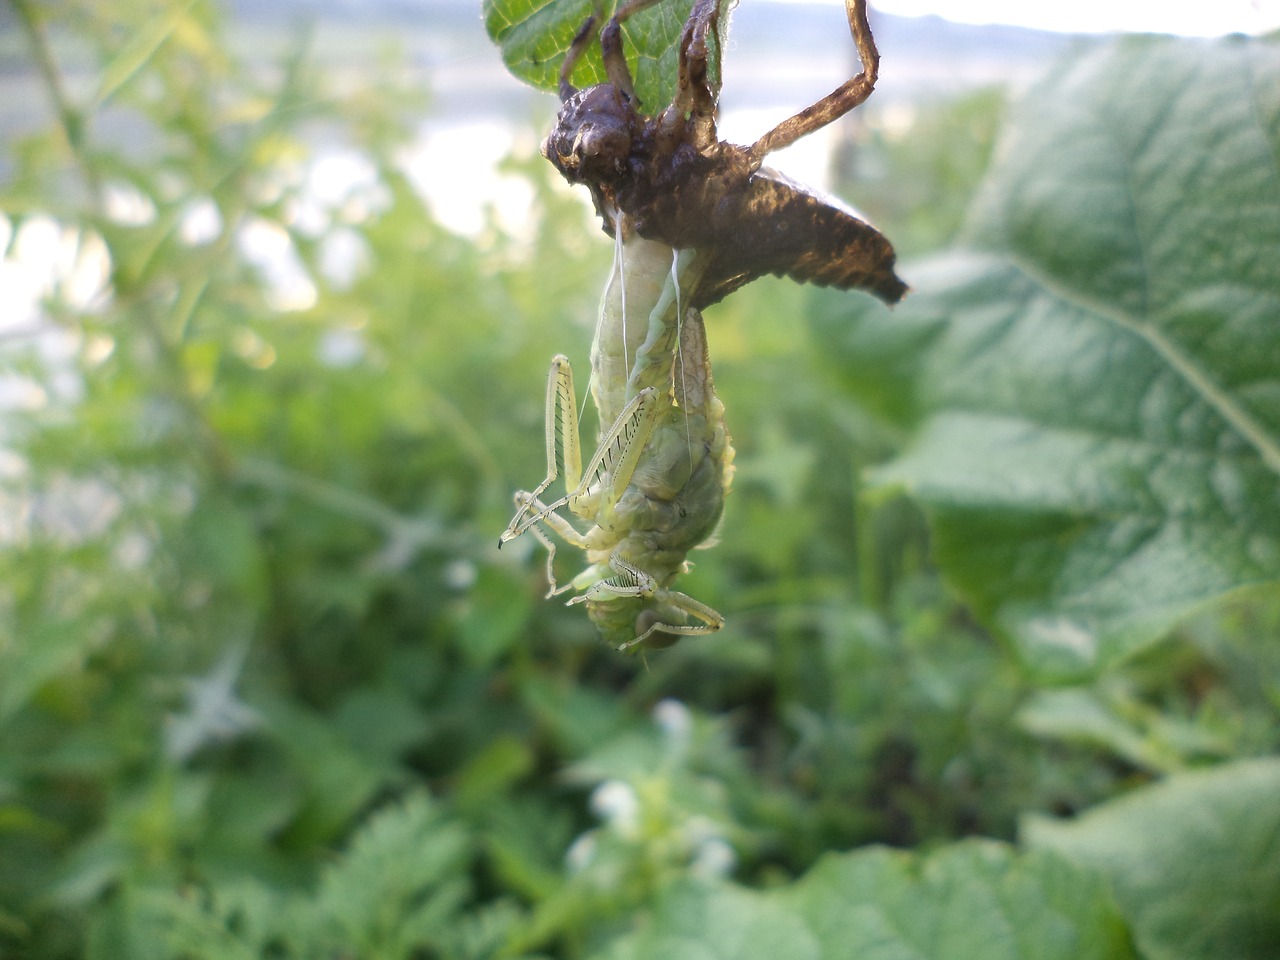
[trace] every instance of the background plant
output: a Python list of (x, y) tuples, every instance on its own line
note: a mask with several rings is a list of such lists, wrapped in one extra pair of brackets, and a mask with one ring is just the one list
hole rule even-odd
[[(946, 198), (877, 214), (900, 248), (921, 253), (947, 242), (966, 252), (903, 267), (916, 293), (891, 316), (870, 303), (761, 280), (707, 317), (740, 469), (721, 545), (698, 565), (688, 588), (730, 616), (725, 633), (637, 662), (600, 647), (586, 618), (544, 600), (540, 557), (493, 549), (515, 485), (539, 472), (542, 371), (553, 352), (584, 350), (610, 250), (581, 204), (556, 188), (530, 144), (508, 161), (534, 187), (533, 235), (512, 236), (495, 219), (476, 241), (441, 228), (409, 184), (398, 152), (425, 103), (392, 56), (352, 87), (321, 71), (307, 46), (267, 71), (240, 62), (213, 3), (23, 3), (5, 40), (41, 78), (55, 118), (6, 146), (0, 202), (4, 277), (39, 281), (40, 311), (5, 333), (4, 534), (0, 581), (0, 955), (21, 957), (672, 956), (718, 943), (727, 956), (968, 956), (1033, 956), (1269, 957), (1280, 943), (1275, 751), (1280, 692), (1274, 539), (1275, 334), (1277, 113), (1274, 44), (1131, 41), (1074, 58), (1009, 115), (993, 93), (923, 107), (914, 136), (894, 137), (870, 108), (851, 192)], [(1188, 353), (1264, 429), (1251, 447), (1113, 315), (1132, 316), (1131, 290), (1143, 290), (1166, 339), (1199, 331)], [(1066, 148), (1119, 129), (1132, 139), (1124, 171), (1145, 173), (1146, 192)], [(336, 150), (361, 170), (345, 193), (317, 205), (308, 176)], [(1092, 660), (1025, 627), (1055, 617), (1098, 638)], [(1111, 214), (1164, 225), (1135, 265)], [(973, 131), (975, 146), (961, 153), (935, 131)], [(357, 251), (352, 272), (334, 270), (334, 245)], [(899, 171), (898, 179), (856, 179), (859, 169)], [(990, 432), (1017, 417), (1017, 443)], [(990, 172), (986, 136), (1003, 130)], [(1108, 580), (1138, 568), (1155, 580)]]

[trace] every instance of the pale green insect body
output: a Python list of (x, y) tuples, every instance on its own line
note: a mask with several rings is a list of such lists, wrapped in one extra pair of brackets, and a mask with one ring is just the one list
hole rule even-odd
[[(701, 313), (690, 305), (703, 268), (696, 251), (680, 251), (639, 238), (620, 225), (614, 268), (604, 291), (592, 354), (591, 392), (602, 424), (597, 449), (582, 473), (571, 368), (563, 356), (554, 360), (548, 386), (548, 476), (534, 492), (516, 494), (517, 512), (503, 537), (503, 543), (529, 529), (549, 548), (548, 572), (554, 594), (571, 588), (581, 592), (569, 603), (583, 603), (607, 640), (620, 647), (668, 645), (680, 636), (712, 633), (724, 623), (717, 611), (670, 587), (677, 575), (687, 569), (686, 553), (707, 541), (718, 523), (732, 475), (733, 452), (712, 379)], [(556, 588), (552, 566), (555, 550), (539, 523), (585, 553), (590, 566), (563, 588)], [(569, 492), (561, 499), (545, 505), (539, 497), (563, 470)], [(581, 533), (557, 512), (565, 507), (590, 526)]]
[(591, 391), (604, 431), (621, 413), (626, 403), (648, 386), (661, 391), (671, 388), (679, 349), (677, 341), (682, 324), (679, 312), (689, 303), (687, 295), (701, 276), (701, 265), (693, 250), (676, 251), (666, 245), (631, 235), (623, 238), (619, 227), (613, 267), (601, 298), (598, 322), (591, 350), (592, 377)]

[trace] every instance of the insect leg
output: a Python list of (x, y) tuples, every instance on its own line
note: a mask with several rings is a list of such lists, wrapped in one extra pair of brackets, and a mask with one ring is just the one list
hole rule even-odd
[(609, 566), (617, 572), (618, 576), (596, 580), (586, 591), (568, 601), (568, 606), (589, 601), (606, 602), (613, 599), (634, 598), (652, 598), (656, 606), (673, 609), (697, 622), (691, 623), (667, 623), (658, 611), (652, 608), (643, 611), (637, 619), (637, 636), (618, 648), (624, 650), (641, 643), (654, 633), (659, 632), (682, 636), (706, 635), (720, 630), (724, 623), (724, 617), (712, 608), (681, 592), (660, 587), (651, 575), (615, 554), (609, 558)]
[(499, 540), (499, 546), (515, 538), (536, 521), (536, 514), (531, 518), (530, 511), (541, 511), (540, 495), (564, 472), (566, 489), (572, 490), (579, 486), (582, 474), (578, 419), (572, 369), (567, 357), (558, 354), (552, 362), (548, 377), (545, 406), (547, 474), (542, 482), (529, 494), (517, 496), (518, 510)]
[[(550, 518), (564, 505), (580, 516), (589, 516), (613, 507), (620, 498), (635, 471), (636, 465), (652, 433), (664, 399), (654, 388), (646, 388), (626, 405), (610, 429), (605, 433), (580, 482), (563, 497), (548, 504), (541, 503), (537, 497), (555, 477), (550, 475), (537, 490), (518, 499), (520, 507), (500, 540), (500, 544), (514, 539), (539, 522), (547, 522), (555, 527)], [(572, 410), (572, 396), (567, 407)]]
[(585, 20), (574, 37), (560, 69), (558, 93), (562, 102), (573, 96), (577, 91), (570, 81), (570, 77), (584, 51), (595, 35), (595, 28), (601, 16), (599, 0), (596, 0), (592, 15)]
[(614, 15), (601, 33), (601, 46), (602, 56), (609, 82), (619, 89), (634, 103), (639, 105), (640, 101), (635, 93), (632, 80), (622, 47), (621, 38), (621, 26), (630, 16), (661, 1), (659, 0), (629, 0), (616, 10)]
[(696, 0), (682, 34), (679, 50), (677, 82), (675, 98), (666, 118), (670, 123), (683, 122), (687, 116), (694, 129), (694, 146), (701, 148), (716, 142), (715, 116), (717, 108), (717, 97), (708, 80), (708, 33), (719, 43), (718, 27), (722, 0)]
[(866, 0), (844, 0), (850, 28), (863, 67), (863, 71), (820, 100), (779, 124), (756, 141), (749, 150), (754, 168), (758, 168), (767, 154), (788, 146), (804, 136), (829, 124), (865, 101), (872, 91), (878, 76), (879, 56), (867, 21)]
[(697, 622), (682, 624), (664, 623), (655, 611), (645, 611), (637, 619), (637, 626), (645, 625), (645, 629), (632, 640), (619, 646), (619, 650), (623, 651), (642, 643), (655, 633), (664, 633), (679, 636), (703, 636), (718, 632), (724, 625), (724, 618), (719, 612), (684, 593), (660, 588), (655, 595), (655, 600), (659, 603), (676, 609)]
[(589, 491), (598, 491), (601, 496), (595, 512), (611, 509), (618, 501), (630, 482), (640, 458), (655, 428), (659, 413), (670, 399), (652, 387), (644, 389), (625, 406), (615, 422), (603, 436), (596, 451), (588, 465), (578, 491), (565, 497), (572, 510), (580, 498), (587, 495)]
[[(556, 546), (553, 540), (545, 533), (541, 527), (535, 524), (527, 529), (547, 550), (546, 570), (549, 588), (546, 597), (550, 598), (572, 588), (575, 584), (569, 583), (562, 587), (557, 585), (554, 569)], [(586, 550), (588, 543), (587, 538), (573, 527), (567, 520), (553, 512), (543, 513), (541, 521), (572, 546)], [(515, 494), (515, 502), (522, 512), (532, 509), (541, 513), (546, 508), (532, 493), (520, 491)]]

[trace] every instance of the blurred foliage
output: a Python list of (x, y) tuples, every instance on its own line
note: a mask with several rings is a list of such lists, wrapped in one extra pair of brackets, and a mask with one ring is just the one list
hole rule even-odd
[[(511, 234), (495, 216), (475, 239), (440, 226), (407, 179), (401, 153), (425, 105), (398, 63), (387, 61), (354, 88), (330, 82), (302, 50), (277, 68), (243, 63), (225, 41), (218, 8), (205, 0), (19, 2), (25, 49), (57, 117), (7, 146), (0, 196), (0, 277), (37, 284), (39, 315), (3, 331), (0, 590), (0, 956), (37, 960), (68, 958), (675, 956), (656, 935), (731, 930), (757, 907), (819, 952), (839, 939), (820, 903), (861, 902), (853, 918), (893, 918), (940, 890), (968, 890), (965, 908), (1016, 918), (1060, 911), (1058, 927), (1088, 933), (1094, 956), (1126, 955), (1102, 876), (1050, 854), (956, 837), (1014, 838), (1020, 816), (1081, 811), (1166, 773), (1276, 749), (1280, 686), (1275, 603), (1237, 603), (1086, 685), (1045, 689), (946, 592), (929, 560), (929, 531), (911, 503), (863, 496), (861, 471), (899, 451), (905, 436), (826, 362), (829, 345), (808, 340), (809, 292), (765, 279), (708, 315), (711, 349), (740, 464), (720, 547), (702, 557), (687, 586), (729, 616), (724, 632), (639, 661), (603, 648), (582, 612), (544, 601), (543, 563), (532, 543), (495, 551), (515, 487), (541, 474), (543, 372), (556, 351), (584, 357), (610, 249), (580, 201), (555, 184), (530, 135), (506, 166), (532, 184), (531, 234)], [(929, 108), (936, 129), (980, 132), (964, 163), (946, 167), (942, 140), (893, 140), (920, 197), (971, 195), (981, 174), (998, 105), (985, 98)], [(951, 206), (916, 224), (881, 221), (902, 248), (923, 250), (955, 230)], [(336, 151), (363, 171), (340, 196), (315, 196), (310, 177)], [(827, 852), (878, 843), (926, 848), (916, 855), (862, 850), (809, 869)], [(1138, 883), (1115, 881), (1118, 907), (1143, 903)], [(358, 265), (353, 274), (332, 268), (336, 247)]]
[(935, 252), (952, 244), (960, 233), (973, 198), (973, 188), (987, 170), (1005, 108), (1005, 96), (1001, 87), (984, 87), (940, 101), (931, 99), (898, 107), (896, 112), (875, 111), (875, 100), (842, 123), (833, 164), (838, 193), (846, 196), (875, 224), (894, 224), (893, 239), (899, 258), (909, 258)]

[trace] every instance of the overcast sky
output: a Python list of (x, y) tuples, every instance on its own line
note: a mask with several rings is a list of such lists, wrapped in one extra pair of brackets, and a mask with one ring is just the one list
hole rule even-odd
[(1233, 32), (1261, 33), (1280, 28), (1280, 0), (1085, 0), (871, 0), (871, 6), (887, 13), (909, 16), (936, 14), (951, 20), (970, 23), (1002, 23), (1069, 32), (1140, 31), (1175, 33), (1193, 36), (1213, 36)]

